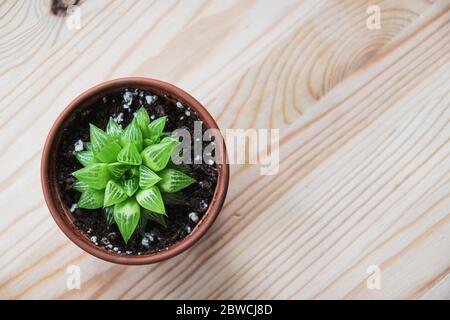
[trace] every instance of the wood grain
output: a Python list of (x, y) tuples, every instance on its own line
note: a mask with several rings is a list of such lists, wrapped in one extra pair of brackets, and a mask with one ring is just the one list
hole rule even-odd
[[(102, 299), (227, 298), (335, 298), (450, 299), (450, 127), (450, 3), (446, 1), (349, 1), (274, 1), (270, 0), (190, 1), (189, 7), (181, 1), (85, 1), (82, 5), (82, 29), (68, 30), (64, 18), (51, 15), (49, 1), (10, 1), (0, 2), (0, 205), (5, 209), (0, 220), (0, 298)], [(39, 162), (44, 140), (56, 116), (78, 93), (104, 80), (129, 75), (141, 75), (169, 81), (189, 91), (203, 103), (217, 119), (221, 128), (280, 128), (280, 171), (274, 176), (261, 176), (257, 165), (232, 166), (231, 184), (225, 207), (214, 226), (195, 248), (159, 265), (132, 267), (112, 265), (90, 256), (71, 243), (54, 224), (43, 201), (39, 178)], [(75, 264), (82, 268), (81, 290), (66, 289), (66, 267)], [(376, 4), (381, 7), (381, 30), (368, 30), (366, 7)], [(368, 265), (381, 267), (381, 290), (369, 290), (366, 285)]]

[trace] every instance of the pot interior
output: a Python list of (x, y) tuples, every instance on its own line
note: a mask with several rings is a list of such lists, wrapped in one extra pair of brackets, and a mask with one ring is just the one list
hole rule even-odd
[[(77, 130), (84, 131), (80, 138), (84, 141), (88, 140), (87, 132), (91, 118), (96, 118), (98, 127), (104, 130), (109, 117), (102, 118), (102, 102), (108, 109), (108, 101), (102, 101), (116, 96), (120, 97), (124, 91), (141, 90), (146, 92), (140, 98), (145, 100), (148, 94), (156, 95), (162, 99), (166, 99), (175, 109), (177, 103), (181, 103), (192, 117), (197, 118), (203, 122), (204, 128), (217, 128), (215, 122), (206, 110), (193, 98), (183, 91), (168, 84), (157, 82), (139, 80), (116, 81), (95, 87), (75, 99), (56, 121), (47, 141), (44, 153), (43, 165), (45, 173), (43, 177), (44, 191), (51, 212), (61, 229), (78, 245), (87, 251), (103, 259), (118, 263), (135, 264), (155, 262), (180, 252), (194, 243), (206, 230), (214, 220), (221, 208), (226, 192), (226, 188), (224, 182), (228, 183), (228, 165), (224, 165), (226, 157), (225, 148), (223, 141), (216, 141), (216, 156), (221, 164), (213, 165), (216, 175), (212, 193), (208, 201), (208, 206), (205, 212), (201, 213), (199, 221), (194, 226), (190, 226), (191, 231), (174, 243), (155, 252), (141, 252), (137, 255), (130, 255), (124, 256), (123, 252), (118, 253), (93, 243), (86, 231), (82, 232), (76, 223), (78, 218), (76, 215), (77, 211), (71, 210), (72, 205), (65, 195), (71, 192), (61, 181), (68, 178), (66, 172), (61, 174), (61, 166), (67, 161), (73, 139), (67, 137)], [(133, 110), (124, 116), (129, 120)], [(116, 110), (121, 102), (117, 101)], [(111, 110), (110, 116), (115, 115)], [(143, 262), (146, 257), (148, 262)], [(140, 262), (134, 260), (139, 258)], [(125, 126), (128, 121), (124, 121)]]

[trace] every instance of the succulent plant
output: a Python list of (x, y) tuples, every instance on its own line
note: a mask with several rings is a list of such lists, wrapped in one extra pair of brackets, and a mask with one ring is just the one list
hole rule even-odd
[(162, 117), (151, 121), (145, 108), (141, 108), (136, 112), (132, 121), (123, 129), (114, 119), (110, 118), (105, 131), (90, 123), (90, 142), (85, 144), (87, 150), (75, 151), (74, 155), (84, 167), (72, 173), (76, 180), (72, 188), (82, 193), (76, 207), (87, 209), (95, 209), (104, 208), (107, 224), (116, 224), (126, 244), (141, 222), (150, 219), (159, 223), (165, 225), (166, 210), (162, 194), (168, 194), (175, 193), (195, 182), (193, 178), (173, 166), (168, 166), (172, 154), (180, 142), (163, 132), (168, 117)]

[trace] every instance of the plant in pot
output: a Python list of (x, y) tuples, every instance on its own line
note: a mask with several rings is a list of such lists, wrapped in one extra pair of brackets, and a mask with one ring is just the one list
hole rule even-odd
[[(73, 101), (57, 119), (48, 136), (43, 154), (41, 172), (44, 195), (52, 216), (63, 231), (73, 242), (91, 254), (108, 261), (125, 264), (144, 264), (157, 262), (171, 257), (189, 248), (207, 231), (219, 213), (225, 198), (228, 182), (228, 168), (223, 138), (215, 132), (214, 139), (207, 134), (209, 129), (218, 129), (216, 123), (201, 104), (184, 91), (171, 85), (157, 80), (142, 78), (125, 78), (107, 82), (88, 90)], [(209, 147), (209, 154), (215, 161), (203, 159), (193, 152), (199, 144), (202, 151)], [(185, 140), (172, 133), (181, 129), (197, 138)], [(199, 122), (201, 126), (199, 139), (197, 132)], [(181, 164), (173, 159), (184, 159)]]

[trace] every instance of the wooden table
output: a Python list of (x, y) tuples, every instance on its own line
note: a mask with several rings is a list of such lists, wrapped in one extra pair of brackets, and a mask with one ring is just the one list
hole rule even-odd
[[(0, 208), (0, 298), (50, 298), (54, 299), (89, 298), (161, 299), (168, 298), (434, 298), (450, 299), (450, 124), (450, 1), (358, 1), (348, 0), (312, 1), (241, 0), (225, 1), (111, 1), (85, 0), (81, 5), (81, 29), (69, 28), (64, 17), (51, 15), (48, 1), (0, 0)], [(80, 250), (63, 235), (50, 216), (42, 196), (39, 170), (42, 145), (55, 118), (75, 96), (92, 86), (108, 79), (133, 75), (159, 78), (183, 88), (199, 99), (216, 118), (221, 128), (280, 128), (280, 171), (274, 176), (261, 176), (257, 165), (233, 165), (228, 198), (218, 221), (194, 248), (165, 263), (130, 268), (101, 261)], [(81, 267), (81, 289), (67, 289), (67, 267), (73, 265)], [(381, 7), (381, 29), (369, 29), (366, 24), (369, 4)], [(380, 287), (367, 286), (367, 280), (379, 275)]]

